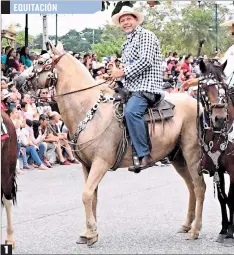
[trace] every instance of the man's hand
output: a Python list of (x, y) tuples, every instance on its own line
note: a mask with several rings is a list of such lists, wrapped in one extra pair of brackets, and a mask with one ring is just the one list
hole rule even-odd
[(124, 76), (124, 72), (122, 70), (115, 68), (114, 68), (111, 74), (111, 77), (114, 78), (119, 78)]
[(198, 79), (190, 79), (186, 81), (185, 81), (182, 85), (180, 89), (181, 90), (183, 90), (190, 87), (197, 86), (199, 81)]

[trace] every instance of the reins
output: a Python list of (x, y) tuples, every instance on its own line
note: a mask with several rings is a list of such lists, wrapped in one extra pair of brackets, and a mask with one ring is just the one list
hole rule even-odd
[[(92, 88), (102, 85), (108, 82), (106, 81), (103, 82), (98, 84), (96, 84), (90, 87), (82, 89), (76, 90), (62, 94), (58, 95), (54, 95), (54, 97), (59, 97), (72, 94), (75, 93), (85, 91)], [(110, 86), (114, 81), (115, 83), (115, 79), (112, 79), (111, 83), (107, 86), (110, 88)]]

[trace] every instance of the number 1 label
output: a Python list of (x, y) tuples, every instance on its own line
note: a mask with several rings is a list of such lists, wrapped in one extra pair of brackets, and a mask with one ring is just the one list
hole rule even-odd
[(12, 245), (2, 244), (1, 247), (1, 255), (12, 255)]

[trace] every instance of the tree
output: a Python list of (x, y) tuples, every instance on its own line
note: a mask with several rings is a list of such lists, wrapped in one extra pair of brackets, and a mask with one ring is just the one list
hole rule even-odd
[[(16, 47), (21, 47), (25, 45), (25, 34), (24, 30), (20, 30), (22, 31), (17, 32), (16, 39)], [(33, 36), (31, 35), (28, 36), (29, 44), (31, 44), (33, 40)]]
[(117, 27), (109, 25), (106, 25), (101, 36), (101, 40), (100, 43), (93, 45), (92, 50), (97, 54), (98, 58), (104, 57), (105, 56), (109, 56), (115, 54), (118, 56), (122, 55), (121, 54), (121, 47), (125, 39), (125, 36), (123, 32)]

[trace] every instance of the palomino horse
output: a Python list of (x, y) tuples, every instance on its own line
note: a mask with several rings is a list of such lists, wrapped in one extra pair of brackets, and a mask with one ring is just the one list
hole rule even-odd
[(6, 243), (11, 244), (13, 248), (15, 244), (14, 237), (14, 232), (12, 222), (12, 204), (16, 203), (16, 198), (17, 186), (15, 178), (16, 178), (16, 172), (17, 150), (17, 138), (16, 134), (15, 127), (9, 116), (4, 112), (2, 110), (2, 115), (3, 121), (7, 129), (9, 137), (1, 143), (1, 200), (3, 205), (5, 206), (7, 219), (7, 230), (6, 228), (7, 234)]
[[(76, 144), (76, 154), (82, 163), (85, 181), (85, 186), (82, 198), (84, 204), (86, 216), (86, 229), (81, 236), (80, 242), (89, 245), (95, 243), (98, 239), (97, 218), (96, 214), (98, 185), (108, 170), (112, 168), (116, 160), (117, 149), (122, 136), (122, 130), (115, 114), (115, 104), (109, 100), (109, 96), (113, 96), (114, 91), (105, 84), (97, 85), (85, 66), (69, 54), (50, 45), (53, 55), (53, 65), (57, 71), (56, 94), (58, 104), (62, 118), (69, 131), (72, 136), (77, 133), (78, 124), (82, 131), (79, 134)], [(168, 95), (167, 100), (175, 105), (174, 117), (162, 125), (162, 123), (156, 123), (154, 131), (151, 135), (152, 149), (151, 155), (155, 162), (167, 156), (175, 147), (179, 141), (182, 153), (179, 154), (172, 163), (178, 172), (184, 179), (189, 191), (189, 203), (187, 217), (180, 231), (184, 233), (190, 231), (190, 239), (196, 239), (199, 235), (202, 224), (202, 218), (203, 204), (206, 186), (202, 176), (198, 176), (198, 166), (200, 158), (200, 151), (196, 131), (197, 104), (196, 100), (184, 94), (176, 93), (178, 94)], [(130, 145), (119, 167), (129, 167), (132, 163), (132, 150)], [(38, 86), (41, 88), (45, 86), (45, 79), (38, 76)], [(81, 128), (84, 123), (86, 123), (85, 127)], [(90, 116), (94, 112), (94, 116)]]
[[(222, 228), (219, 234), (217, 241), (220, 242), (230, 243), (234, 246), (234, 238), (233, 234), (234, 230), (234, 155), (234, 106), (229, 96), (227, 84), (224, 81), (224, 76), (223, 69), (225, 69), (226, 63), (222, 66), (216, 61), (210, 62), (207, 65), (202, 61), (200, 65), (202, 76), (198, 86), (198, 101), (201, 101), (204, 108), (203, 127), (201, 138), (201, 143), (203, 151), (203, 155), (201, 163), (201, 172), (207, 172), (212, 176), (214, 176), (214, 180), (217, 184), (218, 198), (221, 206), (222, 218)], [(230, 185), (228, 198), (225, 193), (225, 184), (224, 173), (228, 173), (230, 177)], [(228, 206), (230, 214), (228, 219), (227, 210), (226, 206)]]

